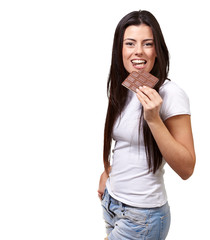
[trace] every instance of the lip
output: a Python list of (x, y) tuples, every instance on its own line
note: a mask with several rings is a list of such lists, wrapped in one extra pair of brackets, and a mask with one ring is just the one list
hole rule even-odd
[[(145, 68), (147, 64), (147, 61), (148, 60), (136, 58), (134, 59), (132, 59), (131, 62), (132, 66), (136, 69), (139, 70), (140, 69), (144, 69)], [(132, 61), (135, 61), (133, 60), (138, 60), (145, 61), (146, 63), (144, 64), (139, 65), (135, 65)]]
[(133, 58), (135, 59), (131, 59), (131, 62), (135, 60), (148, 61), (146, 59), (140, 58)]

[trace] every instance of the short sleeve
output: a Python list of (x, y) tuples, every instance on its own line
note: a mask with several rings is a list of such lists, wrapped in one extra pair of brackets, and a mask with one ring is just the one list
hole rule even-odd
[(190, 108), (189, 98), (188, 97), (184, 90), (179, 87), (178, 85), (171, 81), (169, 81), (167, 80), (162, 86), (159, 91), (160, 96), (162, 97), (163, 101), (160, 111), (160, 115), (163, 121), (171, 117), (184, 114), (191, 115)]

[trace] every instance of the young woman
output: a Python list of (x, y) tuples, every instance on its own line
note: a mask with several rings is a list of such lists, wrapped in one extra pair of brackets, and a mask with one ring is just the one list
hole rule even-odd
[[(182, 89), (167, 78), (169, 67), (169, 54), (159, 24), (153, 15), (147, 11), (134, 11), (122, 18), (116, 29), (114, 38), (111, 67), (108, 82), (108, 92), (109, 102), (105, 124), (104, 139), (104, 165), (105, 169), (100, 178), (98, 194), (102, 202), (108, 240), (135, 240), (140, 239), (161, 240), (166, 238), (170, 224), (170, 212), (163, 180), (165, 162), (183, 179), (187, 179), (192, 175), (195, 164), (195, 154), (191, 126), (189, 102), (188, 97)], [(154, 89), (145, 86), (138, 89), (134, 93), (120, 85), (131, 72), (143, 69), (157, 77), (159, 81)], [(115, 142), (111, 165), (110, 161), (112, 138)]]

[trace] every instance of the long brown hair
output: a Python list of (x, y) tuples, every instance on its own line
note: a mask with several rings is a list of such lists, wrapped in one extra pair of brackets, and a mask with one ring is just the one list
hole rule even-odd
[[(107, 173), (110, 165), (110, 157), (112, 137), (112, 132), (114, 123), (116, 119), (121, 113), (124, 107), (127, 98), (128, 90), (120, 84), (129, 74), (124, 67), (122, 57), (122, 52), (124, 32), (128, 26), (135, 25), (145, 24), (151, 27), (153, 34), (155, 47), (157, 56), (151, 73), (155, 76), (159, 78), (159, 81), (155, 88), (158, 92), (160, 87), (164, 82), (167, 78), (169, 69), (169, 55), (167, 47), (159, 24), (154, 16), (150, 12), (146, 11), (135, 11), (128, 14), (124, 17), (121, 20), (118, 24), (115, 31), (113, 44), (111, 65), (107, 84), (108, 106), (105, 124), (104, 133), (104, 145), (103, 156), (104, 166)], [(143, 107), (142, 112), (140, 119), (139, 128), (139, 135), (140, 133), (140, 127), (143, 123), (143, 131), (144, 141), (148, 164), (148, 168), (155, 173), (160, 166), (162, 162), (162, 155), (158, 147), (146, 122), (143, 117)]]

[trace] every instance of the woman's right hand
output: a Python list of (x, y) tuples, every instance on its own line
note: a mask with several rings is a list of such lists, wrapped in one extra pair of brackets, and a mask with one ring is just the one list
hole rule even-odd
[(102, 200), (102, 196), (103, 196), (106, 185), (106, 182), (109, 176), (108, 175), (105, 171), (101, 174), (100, 178), (98, 190), (98, 196), (100, 200)]

